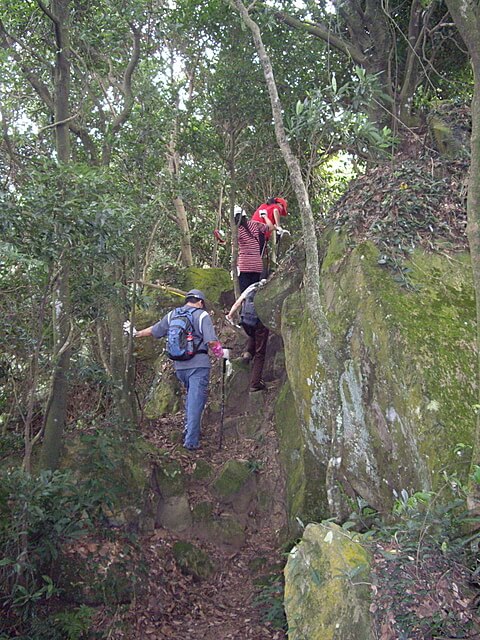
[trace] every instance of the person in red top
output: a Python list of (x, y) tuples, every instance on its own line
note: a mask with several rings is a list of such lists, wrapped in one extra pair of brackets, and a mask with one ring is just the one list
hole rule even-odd
[[(285, 199), (278, 197), (272, 197), (267, 200), (266, 203), (262, 203), (255, 212), (252, 217), (252, 221), (264, 222), (268, 219), (276, 227), (280, 228), (280, 216), (287, 216), (288, 203)], [(271, 233), (271, 229), (265, 235), (265, 241), (269, 240)]]
[(248, 220), (245, 212), (239, 207), (235, 207), (234, 211), (235, 219), (238, 229), (238, 241), (239, 253), (237, 265), (239, 276), (239, 284), (241, 293), (249, 286), (254, 283), (259, 281), (263, 270), (263, 262), (261, 248), (261, 237), (271, 232), (274, 226), (268, 217), (260, 221)]

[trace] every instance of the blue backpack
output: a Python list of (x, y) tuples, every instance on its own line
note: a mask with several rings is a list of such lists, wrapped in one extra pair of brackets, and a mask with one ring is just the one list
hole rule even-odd
[(168, 357), (175, 361), (182, 361), (191, 359), (198, 353), (208, 353), (206, 348), (202, 350), (199, 348), (203, 340), (194, 337), (194, 329), (193, 314), (200, 309), (196, 308), (184, 308), (180, 307), (172, 311), (169, 319), (169, 323), (167, 335), (167, 343), (166, 347)]

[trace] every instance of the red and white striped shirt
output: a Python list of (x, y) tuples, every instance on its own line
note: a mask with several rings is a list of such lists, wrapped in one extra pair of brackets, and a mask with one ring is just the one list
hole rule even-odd
[(240, 272), (249, 272), (262, 273), (263, 265), (260, 249), (260, 234), (268, 231), (267, 225), (253, 220), (247, 220), (248, 231), (242, 224), (238, 229), (238, 242), (239, 248), (238, 267)]

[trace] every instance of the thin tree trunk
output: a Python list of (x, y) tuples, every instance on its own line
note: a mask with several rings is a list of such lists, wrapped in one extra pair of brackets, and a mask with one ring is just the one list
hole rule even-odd
[[(480, 5), (476, 2), (468, 2), (464, 0), (446, 0), (446, 4), (467, 47), (471, 56), (474, 75), (474, 92), (471, 109), (472, 126), (471, 143), (471, 153), (467, 200), (467, 234), (469, 243), (475, 293), (476, 297), (477, 339), (477, 377), (479, 404), (480, 404)], [(469, 509), (475, 514), (480, 515), (480, 484), (472, 480), (470, 487), (468, 502)], [(472, 459), (472, 471), (480, 464), (480, 411), (477, 410), (476, 434)]]
[(239, 0), (229, 0), (230, 4), (237, 9), (247, 27), (251, 30), (256, 50), (262, 66), (271, 102), (276, 138), (289, 172), (292, 185), (300, 208), (306, 259), (304, 280), (305, 302), (311, 320), (315, 328), (319, 363), (323, 371), (323, 392), (326, 399), (323, 415), (331, 441), (330, 453), (327, 474), (327, 496), (332, 514), (339, 517), (343, 510), (340, 484), (338, 480), (338, 468), (343, 437), (343, 424), (338, 386), (339, 380), (339, 368), (327, 320), (321, 303), (320, 292), (320, 274), (318, 248), (313, 214), (307, 190), (303, 179), (299, 162), (293, 153), (288, 141), (283, 121), (282, 109), (271, 63), (263, 43), (259, 27), (251, 18), (245, 5)]
[[(217, 229), (221, 229), (222, 218), (223, 198), (223, 190), (224, 188), (222, 184), (220, 188), (218, 211), (217, 209), (217, 223), (216, 225)], [(212, 267), (217, 269), (218, 265), (218, 243), (216, 240), (213, 245), (212, 256)]]
[[(56, 469), (59, 464), (67, 412), (68, 376), (70, 361), (70, 285), (69, 278), (70, 274), (68, 252), (64, 251), (60, 259), (58, 276), (55, 289), (53, 316), (54, 338), (53, 371), (51, 387), (51, 400), (45, 422), (45, 435), (41, 455), (41, 468)], [(51, 0), (51, 12), (41, 5), (44, 11), (52, 21), (54, 26), (56, 43), (54, 117), (57, 124), (55, 128), (57, 158), (59, 162), (65, 164), (70, 162), (71, 155), (69, 129), (70, 53), (69, 28), (70, 12), (70, 0)], [(58, 237), (62, 237), (62, 226), (57, 223), (56, 232)]]
[[(124, 336), (122, 328), (122, 322), (124, 306), (121, 299), (116, 295), (112, 295), (107, 305), (107, 319), (110, 335), (110, 368), (113, 386), (113, 394), (117, 411), (121, 425), (127, 428), (134, 428), (136, 425), (136, 407), (133, 386), (133, 384), (129, 384), (128, 367), (127, 363), (128, 359), (128, 348), (126, 354), (124, 347)], [(118, 282), (121, 280), (118, 268), (112, 270), (113, 281)]]
[[(477, 368), (477, 381), (479, 392), (478, 401), (480, 405), (480, 63), (475, 70), (475, 89), (472, 104), (471, 162), (470, 169), (467, 202), (467, 213), (468, 221), (467, 228), (476, 297), (477, 339), (477, 349), (478, 355)], [(472, 481), (468, 502), (469, 509), (480, 516), (480, 484)], [(480, 412), (477, 408), (477, 416), (476, 435), (473, 452), (472, 463), (472, 471), (477, 465), (480, 466)]]
[[(178, 127), (177, 113), (178, 113), (179, 98), (177, 93), (175, 100), (172, 127), (169, 141), (167, 147), (167, 165), (172, 181), (172, 185), (174, 192), (173, 200), (176, 216), (176, 222), (179, 228), (181, 236), (181, 257), (182, 265), (188, 267), (193, 265), (193, 260), (191, 248), (191, 237), (188, 219), (186, 212), (184, 201), (180, 195), (179, 182), (180, 184), (180, 156), (177, 149)], [(174, 82), (173, 60), (171, 65), (172, 87)]]
[(181, 235), (181, 254), (182, 266), (193, 266), (193, 259), (191, 247), (191, 237), (188, 219), (183, 199), (178, 195), (174, 197), (173, 202), (176, 214), (176, 219)]
[(234, 219), (234, 211), (236, 195), (236, 164), (235, 160), (236, 154), (236, 136), (234, 131), (229, 131), (229, 141), (230, 147), (227, 161), (229, 176), (230, 187), (229, 194), (229, 215), (231, 231), (232, 244), (231, 265), (231, 269), (234, 287), (235, 298), (238, 298), (240, 294), (240, 289), (238, 275), (238, 267), (237, 269), (239, 251), (238, 246), (238, 229)]
[(63, 433), (66, 421), (68, 396), (68, 376), (70, 363), (71, 343), (69, 269), (66, 259), (64, 258), (57, 281), (53, 298), (54, 353), (53, 358), (53, 370), (51, 387), (50, 400), (47, 411), (40, 463), (43, 469), (56, 469), (59, 465), (63, 444)]
[(161, 220), (160, 217), (155, 223), (150, 234), (149, 240), (145, 252), (144, 264), (142, 272), (141, 280), (146, 280), (147, 278), (148, 271), (151, 265), (151, 258), (153, 246)]
[(40, 353), (43, 343), (43, 336), (45, 316), (47, 301), (51, 286), (50, 277), (40, 304), (38, 315), (37, 331), (33, 353), (30, 367), (29, 392), (27, 411), (24, 426), (24, 449), (23, 468), (27, 474), (31, 475), (31, 460), (33, 447), (40, 435), (33, 436), (32, 431), (32, 426), (39, 371), (39, 365)]

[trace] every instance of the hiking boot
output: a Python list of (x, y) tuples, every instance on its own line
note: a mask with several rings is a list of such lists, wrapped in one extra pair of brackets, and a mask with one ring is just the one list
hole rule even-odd
[(185, 445), (184, 443), (183, 448), (186, 450), (190, 452), (192, 452), (196, 451), (200, 449), (200, 448), (199, 444), (198, 446)]
[(252, 355), (252, 354), (248, 352), (244, 352), (242, 355), (242, 360), (247, 363), (251, 361), (253, 356)]
[(266, 390), (267, 388), (264, 382), (262, 381), (259, 382), (259, 383), (250, 387), (250, 392), (254, 392)]

